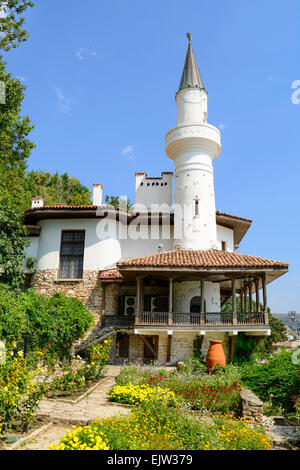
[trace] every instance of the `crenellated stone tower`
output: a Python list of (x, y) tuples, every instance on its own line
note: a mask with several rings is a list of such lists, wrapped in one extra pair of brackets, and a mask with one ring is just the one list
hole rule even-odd
[(215, 248), (217, 239), (216, 230), (216, 215), (213, 167), (212, 162), (221, 152), (221, 139), (219, 129), (207, 123), (207, 107), (208, 95), (203, 83), (192, 48), (190, 35), (187, 34), (189, 43), (179, 89), (176, 94), (177, 110), (177, 125), (168, 131), (166, 138), (166, 152), (169, 158), (174, 159), (175, 169), (174, 220), (174, 246), (190, 249), (206, 249)]

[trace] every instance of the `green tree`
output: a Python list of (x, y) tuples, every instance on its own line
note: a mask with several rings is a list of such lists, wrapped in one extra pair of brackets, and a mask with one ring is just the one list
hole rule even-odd
[(133, 208), (133, 203), (129, 200), (131, 199), (120, 199), (120, 197), (118, 196), (110, 196), (106, 195), (105, 198), (105, 203), (108, 205), (115, 206), (113, 207), (118, 208), (130, 210)]
[(0, 49), (8, 51), (12, 48), (18, 47), (20, 43), (26, 41), (28, 38), (29, 34), (23, 27), (25, 20), (23, 14), (28, 7), (33, 7), (34, 5), (33, 1), (23, 0), (0, 0), (0, 11), (3, 16), (0, 20)]
[(77, 178), (71, 177), (66, 173), (59, 175), (58, 172), (53, 175), (53, 174), (39, 170), (40, 171), (31, 171), (26, 174), (23, 182), (25, 194), (23, 207), (26, 208), (30, 207), (32, 197), (42, 197), (46, 205), (52, 205), (56, 203), (64, 203), (68, 205), (86, 205), (91, 204), (91, 194), (87, 187), (83, 186)]
[[(25, 254), (24, 249), (27, 244), (25, 237), (27, 233), (23, 225), (23, 218), (21, 207), (24, 196), (22, 182), (25, 172), (27, 160), (35, 145), (27, 138), (33, 127), (28, 117), (21, 116), (21, 106), (24, 99), (24, 92), (25, 88), (18, 79), (14, 78), (6, 69), (6, 64), (0, 55), (0, 82), (1, 86), (0, 117), (0, 278), (10, 286), (17, 287), (23, 282), (25, 275)], [(2, 16), (0, 20), (0, 50), (8, 51), (27, 39), (28, 33), (22, 28), (24, 21), (23, 14), (27, 8), (33, 6), (32, 2), (24, 0), (0, 0), (0, 9)]]
[[(287, 340), (286, 331), (286, 327), (284, 323), (274, 317), (270, 312), (270, 308), (268, 307), (268, 313), (269, 323), (271, 331), (271, 335), (266, 337), (260, 344), (256, 350), (257, 353), (262, 352), (260, 353), (271, 352), (272, 350), (272, 344), (278, 342)], [(237, 357), (239, 354), (239, 352), (247, 358), (247, 353), (251, 352), (253, 345), (253, 338), (244, 336), (240, 338), (236, 345), (235, 350)], [(226, 301), (222, 307), (222, 312), (232, 312), (232, 297)], [(237, 297), (237, 312), (241, 312), (241, 306), (240, 297)], [(256, 303), (257, 302), (253, 301), (253, 311), (256, 312)], [(263, 305), (260, 303), (261, 311), (263, 310)], [(243, 350), (245, 353), (244, 355)]]
[(24, 249), (28, 244), (28, 240), (26, 239), (27, 231), (24, 226), (22, 218), (19, 211), (14, 204), (11, 203), (10, 199), (7, 197), (0, 202), (0, 276), (1, 282), (4, 282), (15, 288), (19, 286), (24, 281), (26, 266), (26, 257)]

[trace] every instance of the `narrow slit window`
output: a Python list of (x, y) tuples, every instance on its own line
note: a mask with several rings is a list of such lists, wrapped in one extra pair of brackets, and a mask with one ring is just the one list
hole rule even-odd
[(227, 246), (226, 241), (222, 241), (221, 243), (222, 249), (222, 251), (227, 251)]
[(197, 197), (195, 200), (195, 216), (199, 216), (199, 200)]
[(62, 231), (61, 241), (60, 258), (60, 264), (59, 277), (62, 279), (81, 279), (83, 275), (83, 261), (84, 255), (85, 231)]

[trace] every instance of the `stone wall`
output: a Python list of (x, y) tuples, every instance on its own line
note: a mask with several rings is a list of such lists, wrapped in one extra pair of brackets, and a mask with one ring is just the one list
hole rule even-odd
[[(194, 341), (199, 333), (190, 331), (184, 332), (178, 332), (174, 331), (172, 337), (170, 363), (173, 364), (183, 361), (188, 357), (192, 357), (194, 353)], [(127, 329), (122, 329), (121, 332), (129, 334), (129, 358), (119, 358), (118, 352), (119, 350), (115, 334), (114, 343), (111, 353), (110, 361), (117, 363), (143, 361), (144, 351), (144, 341), (137, 335), (133, 334), (132, 330)], [(203, 358), (205, 359), (209, 346), (209, 340), (214, 339), (223, 341), (223, 348), (226, 356), (228, 359), (228, 337), (227, 333), (221, 332), (206, 332), (202, 345)], [(168, 336), (167, 331), (168, 330), (160, 332), (156, 331), (146, 333), (151, 336), (154, 335), (159, 335), (158, 344), (158, 357), (157, 361), (161, 364), (165, 364), (167, 360), (167, 348)]]
[[(83, 271), (83, 278), (80, 280), (65, 280), (57, 279), (57, 270), (45, 270), (43, 271), (37, 271), (33, 278), (31, 286), (39, 292), (45, 295), (49, 296), (56, 292), (61, 292), (68, 296), (75, 297), (82, 301), (95, 317), (95, 325), (99, 326), (101, 323), (100, 319), (103, 314), (105, 309), (105, 304), (111, 311), (114, 307), (116, 302), (115, 297), (114, 285), (107, 289), (99, 280), (99, 272), (96, 270)], [(104, 301), (104, 289), (106, 289), (105, 302)]]
[[(114, 363), (118, 363), (131, 362), (129, 363), (138, 362), (143, 362), (144, 354), (144, 343), (140, 336), (134, 334), (128, 330), (122, 329), (121, 332), (129, 334), (129, 358), (123, 358), (119, 357), (119, 348), (118, 344), (116, 340), (117, 335), (114, 335), (112, 349), (111, 347), (110, 362)], [(167, 332), (153, 332), (153, 335), (159, 336), (158, 341), (158, 355), (157, 362), (160, 364), (165, 364), (167, 359)], [(153, 336), (150, 332), (148, 336)]]
[(246, 389), (242, 389), (241, 396), (240, 415), (248, 420), (252, 422), (257, 422), (259, 423), (263, 421), (263, 404), (261, 400), (251, 391)]

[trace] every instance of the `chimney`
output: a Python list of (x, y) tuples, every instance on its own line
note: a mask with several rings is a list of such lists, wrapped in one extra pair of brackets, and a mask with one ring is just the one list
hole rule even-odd
[(96, 206), (101, 206), (102, 204), (102, 198), (103, 188), (102, 184), (98, 183), (94, 183), (96, 184), (93, 184), (93, 205)]
[(40, 197), (35, 197), (33, 198), (32, 199), (32, 203), (31, 208), (40, 208), (44, 206), (44, 203), (42, 198)]

